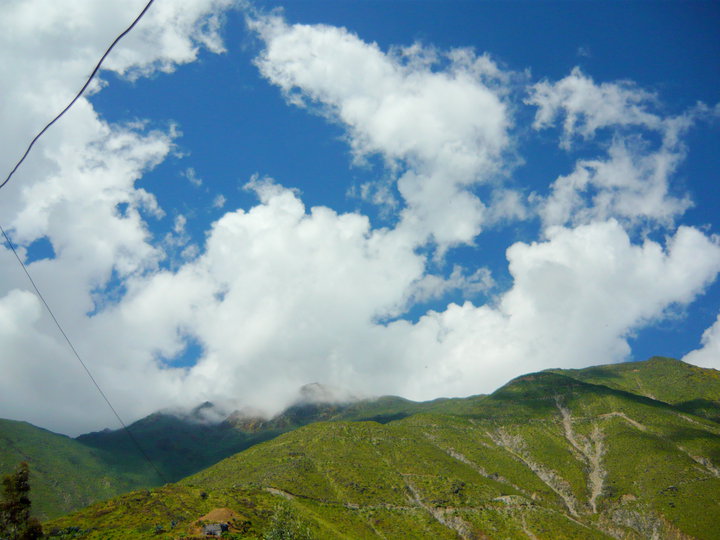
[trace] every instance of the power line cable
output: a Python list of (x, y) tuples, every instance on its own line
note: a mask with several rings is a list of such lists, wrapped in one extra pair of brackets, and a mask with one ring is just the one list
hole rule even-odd
[[(88, 376), (117, 419), (122, 428), (144, 459), (151, 467), (163, 483), (167, 484), (168, 480), (155, 464), (139, 443), (120, 416), (105, 393), (101, 388), (62, 327), (31, 276), (6, 232), (0, 224), (0, 230), (31, 284), (76, 358), (80, 363)], [(6, 185), (28, 155), (36, 141), (63, 115), (70, 109), (88, 87), (91, 81), (112, 49), (126, 34), (130, 32), (153, 4), (154, 0), (149, 0), (145, 7), (131, 24), (112, 42), (99, 61), (83, 86), (71, 102), (51, 121), (36, 135), (27, 148), (24, 154), (4, 181), (0, 185), (0, 189)], [(9, 439), (6, 439), (16, 451), (27, 458), (29, 457)], [(159, 501), (170, 516), (174, 513), (160, 498)], [(181, 505), (192, 515), (192, 510), (180, 500)]]
[(81, 365), (92, 382), (125, 431), (144, 458), (153, 468), (163, 483), (167, 483), (165, 478), (158, 468), (143, 449), (135, 437), (129, 429), (116, 410), (105, 393), (102, 389), (81, 357), (56, 317), (28, 271), (24, 263), (18, 254), (11, 240), (0, 224), (0, 230), (35, 291), (70, 348), (72, 352)]
[[(35, 291), (47, 310), (58, 329), (66, 341), (71, 350), (102, 397), (115, 416), (125, 432), (143, 457), (149, 464), (163, 483), (167, 483), (167, 480), (139, 443), (120, 416), (82, 359), (48, 304), (27, 269), (6, 232), (0, 224), (0, 230)], [(141, 12), (123, 32), (119, 34), (107, 49), (80, 90), (67, 106), (36, 135), (28, 146), (24, 154), (1, 184), (0, 189), (6, 185), (26, 158), (37, 140), (60, 118), (73, 106), (87, 88), (106, 58), (118, 42), (132, 30), (153, 4), (154, 0), (149, 0)]]
[(92, 72), (81, 89), (66, 107), (39, 132), (32, 140), (21, 158), (10, 172), (4, 181), (0, 185), (0, 189), (8, 183), (14, 174), (27, 157), (35, 143), (49, 128), (67, 112), (81, 96), (87, 88), (101, 66), (103, 62), (115, 46), (123, 37), (131, 31), (144, 15), (155, 0), (149, 0), (145, 7), (131, 24), (119, 35), (116, 38), (108, 48), (100, 59)]

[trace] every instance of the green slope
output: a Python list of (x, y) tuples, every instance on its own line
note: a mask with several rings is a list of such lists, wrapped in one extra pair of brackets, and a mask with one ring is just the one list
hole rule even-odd
[[(175, 481), (204, 468), (226, 457), (277, 434), (264, 432), (257, 434), (248, 434), (231, 426), (199, 423), (185, 420), (169, 414), (155, 413), (132, 424), (128, 428), (137, 442), (158, 468), (165, 481)], [(114, 466), (122, 470), (133, 472), (146, 469), (147, 464), (137, 447), (123, 430), (106, 431), (82, 435), (76, 440), (87, 447), (104, 451)], [(156, 485), (163, 482), (155, 475), (149, 479), (149, 485)]]
[(437, 402), (423, 412), (383, 424), (375, 422), (324, 422), (308, 425), (237, 454), (175, 485), (129, 495), (94, 506), (48, 524), (49, 528), (77, 527), (87, 538), (178, 537), (193, 532), (194, 522), (214, 508), (230, 508), (235, 514), (232, 531), (236, 538), (260, 538), (269, 527), (275, 504), (286, 500), (316, 538), (651, 538), (720, 538), (720, 425), (658, 400), (555, 373), (543, 372), (518, 378), (489, 396)]
[[(416, 412), (433, 407), (436, 402), (418, 403), (396, 397), (390, 396), (348, 403), (307, 403), (293, 405), (278, 415), (270, 419), (242, 415), (236, 412), (218, 424), (195, 420), (193, 414), (184, 418), (168, 413), (155, 413), (130, 425), (128, 429), (143, 450), (157, 466), (166, 481), (176, 481), (261, 442), (271, 439), (281, 434), (318, 421), (369, 420), (384, 422), (406, 417)], [(84, 445), (104, 451), (110, 458), (113, 465), (121, 470), (139, 474), (146, 470), (147, 464), (125, 432), (121, 430), (107, 430), (81, 435), (76, 439)], [(156, 475), (149, 478), (146, 485), (158, 485), (159, 481)], [(213, 406), (207, 402), (196, 409)]]
[[(160, 485), (168, 481), (176, 481), (254, 445), (301, 426), (321, 420), (359, 420), (370, 419), (384, 422), (403, 417), (433, 404), (421, 404), (395, 397), (340, 404), (298, 404), (269, 420), (234, 415), (219, 423), (203, 422), (192, 416), (182, 418), (168, 413), (155, 413), (130, 425), (129, 429), (138, 443), (160, 471), (162, 480), (123, 430), (108, 430), (82, 435), (74, 440), (25, 423), (0, 419), (0, 475), (10, 474), (21, 460), (29, 461), (32, 475), (34, 514), (43, 520), (59, 516), (104, 499), (135, 489)], [(211, 405), (203, 403), (196, 411)]]
[(40, 519), (52, 518), (144, 485), (150, 470), (139, 468), (136, 474), (128, 474), (110, 466), (111, 457), (101, 450), (91, 449), (64, 435), (59, 435), (24, 422), (0, 420), (0, 477), (12, 473), (20, 461), (26, 461), (30, 464), (33, 507), (33, 514)]
[(645, 396), (671, 404), (685, 411), (720, 422), (720, 371), (694, 366), (675, 359), (660, 357), (654, 357), (647, 361), (606, 365), (574, 370), (550, 370), (582, 381), (599, 384)]

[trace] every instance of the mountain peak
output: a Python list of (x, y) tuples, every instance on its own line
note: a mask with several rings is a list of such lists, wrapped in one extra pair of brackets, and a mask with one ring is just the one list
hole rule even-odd
[(299, 390), (299, 395), (294, 403), (295, 405), (312, 404), (347, 403), (361, 399), (346, 390), (326, 385), (316, 382), (303, 385)]

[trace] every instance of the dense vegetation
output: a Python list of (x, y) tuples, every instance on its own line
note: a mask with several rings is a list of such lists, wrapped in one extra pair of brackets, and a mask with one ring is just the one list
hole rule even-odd
[(575, 370), (552, 370), (556, 372), (587, 382), (604, 385), (608, 387), (627, 391), (671, 404), (682, 410), (720, 422), (720, 372), (701, 368), (668, 358), (655, 357), (645, 362), (615, 364)]
[(58, 516), (90, 504), (148, 484), (146, 479), (151, 477), (152, 472), (146, 464), (135, 472), (121, 470), (111, 464), (115, 461), (113, 456), (101, 450), (89, 448), (66, 436), (53, 433), (24, 422), (0, 420), (0, 475), (10, 474), (22, 460), (30, 465), (33, 507), (33, 514), (41, 519)]
[(31, 505), (29, 479), (29, 465), (25, 462), (21, 462), (14, 473), (6, 475), (2, 482), (3, 488), (0, 500), (0, 537), (15, 540), (35, 540), (43, 535), (40, 522), (31, 515)]
[[(387, 414), (377, 403), (374, 415), (386, 421), (339, 421), (338, 414), (327, 415), (336, 422), (316, 422), (252, 447), (178, 483), (124, 495), (46, 524), (56, 537), (123, 538), (175, 538), (201, 535), (203, 524), (220, 520), (228, 526), (227, 536), (245, 538), (281, 538), (279, 513), (290, 513), (295, 529), (312, 538), (683, 538), (720, 539), (720, 426), (709, 412), (720, 403), (720, 392), (714, 393), (718, 373), (659, 358), (648, 362), (572, 371), (543, 372), (519, 377), (489, 396), (411, 405), (413, 410), (392, 411), (400, 402), (391, 398)], [(688, 408), (687, 403), (700, 398), (710, 404), (700, 410)], [(689, 371), (693, 383), (683, 383)]]
[(415, 403), (401, 398), (389, 397), (346, 403), (324, 403), (298, 402), (273, 419), (264, 419), (235, 412), (219, 423), (205, 421), (201, 413), (213, 405), (205, 402), (185, 416), (164, 412), (155, 413), (130, 425), (129, 429), (135, 439), (159, 470), (160, 474), (145, 460), (124, 430), (107, 430), (82, 435), (75, 439), (50, 432), (27, 423), (0, 419), (0, 474), (9, 474), (20, 461), (27, 461), (32, 469), (34, 514), (43, 520), (63, 515), (88, 505), (135, 489), (151, 487), (182, 479), (258, 443), (312, 422), (335, 420), (370, 420), (384, 422), (405, 417), (414, 412), (435, 406), (442, 402)]

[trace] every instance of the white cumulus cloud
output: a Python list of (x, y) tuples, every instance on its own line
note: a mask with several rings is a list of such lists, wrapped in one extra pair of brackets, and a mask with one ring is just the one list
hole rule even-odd
[(593, 137), (598, 130), (611, 126), (639, 126), (649, 129), (662, 129), (662, 119), (650, 111), (650, 105), (656, 100), (654, 95), (639, 88), (630, 81), (597, 84), (576, 66), (568, 76), (554, 83), (543, 81), (535, 83), (526, 102), (538, 107), (535, 117), (534, 128), (539, 129), (552, 125), (558, 117), (564, 117), (563, 126), (564, 135), (560, 142), (562, 146), (568, 148), (577, 134), (585, 138)]
[[(417, 46), (385, 52), (344, 29), (321, 25), (288, 25), (280, 17), (265, 17), (249, 22), (266, 44), (256, 63), (263, 75), (282, 89), (290, 103), (316, 110), (346, 127), (349, 144), (357, 161), (376, 154), (398, 171), (397, 188), (405, 203), (401, 228), (420, 244), (432, 239), (442, 248), (471, 241), (481, 231), (486, 205), (468, 188), (479, 183), (488, 182), (501, 167), (501, 157), (509, 142), (508, 130), (511, 124), (507, 107), (496, 84), (500, 70), (488, 57), (479, 57), (465, 49), (452, 51), (443, 58), (447, 65), (441, 70), (432, 69), (438, 60), (438, 52)], [(383, 194), (382, 201), (392, 200)]]
[[(528, 203), (523, 190), (507, 180), (517, 158), (513, 111), (525, 105), (517, 99), (514, 76), (484, 55), (463, 47), (448, 51), (416, 44), (384, 50), (344, 29), (321, 25), (293, 25), (276, 16), (251, 18), (250, 29), (262, 40), (256, 61), (259, 72), (290, 103), (320, 114), (343, 127), (355, 165), (379, 156), (387, 168), (376, 182), (360, 185), (359, 195), (382, 206), (394, 225), (375, 227), (369, 215), (306, 205), (292, 178), (273, 180), (256, 176), (245, 186), (258, 200), (242, 208), (230, 208), (223, 194), (212, 202), (217, 220), (192, 237), (200, 212), (162, 208), (142, 179), (172, 153), (181, 126), (152, 127), (141, 120), (109, 125), (84, 97), (44, 138), (0, 198), (0, 215), (24, 257), (37, 239), (48, 239), (56, 256), (28, 262), (29, 269), (100, 385), (127, 421), (167, 406), (190, 406), (210, 398), (276, 412), (293, 400), (300, 385), (315, 381), (350, 389), (355, 394), (393, 393), (416, 399), (489, 392), (515, 375), (549, 367), (579, 367), (629, 358), (629, 338), (673, 309), (689, 305), (714, 280), (720, 268), (718, 239), (689, 226), (675, 226), (692, 202), (672, 185), (692, 114), (667, 117), (655, 112), (656, 97), (629, 83), (596, 83), (577, 69), (556, 84), (544, 80), (532, 86), (529, 100), (538, 130), (563, 121), (561, 144), (570, 152), (578, 136), (599, 148), (597, 157), (577, 159), (573, 170), (545, 179), (546, 187)], [(0, 8), (0, 109), (6, 122), (0, 132), (0, 165), (10, 167), (28, 137), (69, 100), (106, 45), (132, 18), (143, 2), (35, 1), (4, 3)], [(74, 434), (112, 424), (112, 420), (5, 246), (0, 277), (1, 414)], [(200, 47), (221, 54), (220, 24), (231, 2), (218, 0), (158, 1), (106, 67), (130, 79), (172, 70), (197, 58)], [(513, 242), (506, 251), (510, 282), (498, 285), (483, 257), (482, 231), (538, 217), (542, 220), (536, 238)], [(704, 349), (688, 356), (704, 362), (717, 343), (715, 325), (704, 337)], [(663, 240), (637, 240), (636, 227), (648, 225), (667, 233)], [(475, 244), (476, 260), (450, 260), (456, 247)], [(153, 234), (155, 222), (166, 213), (174, 219), (167, 234)], [(201, 181), (210, 194), (223, 190), (209, 172)], [(185, 366), (180, 360), (196, 344), (201, 355)], [(434, 300), (434, 309), (409, 316), (410, 311)], [(188, 179), (200, 183), (192, 167), (184, 167)], [(464, 301), (439, 304), (450, 293)]]
[(682, 360), (688, 363), (703, 367), (720, 370), (720, 316), (719, 314), (713, 325), (705, 330), (701, 339), (701, 347), (685, 355)]

